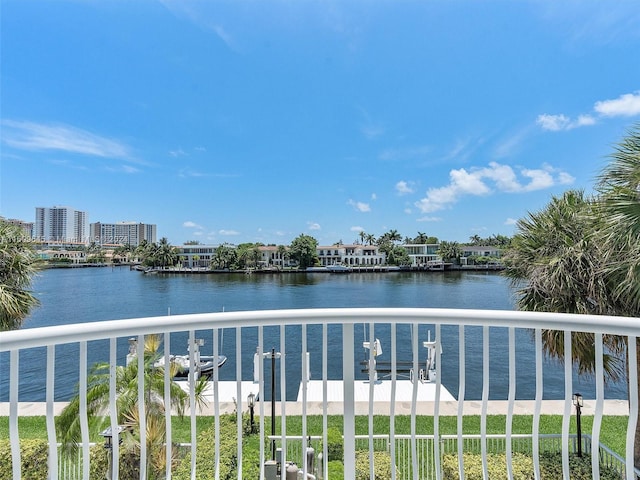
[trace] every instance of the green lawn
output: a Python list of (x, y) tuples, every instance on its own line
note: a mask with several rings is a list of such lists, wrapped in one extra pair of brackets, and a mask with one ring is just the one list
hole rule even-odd
[[(602, 443), (623, 457), (625, 453), (627, 416), (604, 416), (600, 437)], [(21, 438), (47, 438), (45, 416), (40, 416), (19, 418), (18, 426)], [(174, 440), (178, 442), (190, 442), (190, 418), (173, 417), (172, 426)], [(543, 415), (540, 421), (540, 434), (560, 434), (562, 427), (562, 415)], [(533, 416), (513, 416), (513, 433), (527, 434), (532, 432)], [(503, 434), (506, 429), (506, 416), (487, 416), (487, 434)], [(440, 434), (457, 434), (457, 416), (440, 416)], [(433, 416), (417, 416), (416, 421), (416, 430), (418, 434), (433, 434)], [(464, 434), (479, 434), (481, 416), (465, 416), (463, 426)], [(411, 416), (395, 416), (395, 434), (411, 434)], [(307, 421), (307, 435), (322, 435), (322, 416), (308, 416)], [(389, 416), (374, 416), (374, 434), (389, 434)], [(287, 431), (292, 435), (302, 435), (302, 419), (298, 416), (289, 416), (287, 420)], [(368, 434), (368, 416), (357, 416), (356, 421), (356, 434)], [(197, 416), (197, 432), (213, 426), (213, 417)], [(9, 438), (9, 417), (0, 417), (0, 438)], [(591, 434), (593, 416), (582, 416), (582, 431), (586, 434)], [(343, 416), (328, 416), (328, 426), (343, 429)], [(270, 434), (270, 418), (265, 416), (265, 427)], [(575, 417), (572, 417), (570, 430), (575, 434)], [(103, 442), (102, 436), (94, 435), (92, 441)], [(277, 434), (279, 434), (279, 421), (276, 421)], [(256, 425), (260, 421), (256, 416)]]

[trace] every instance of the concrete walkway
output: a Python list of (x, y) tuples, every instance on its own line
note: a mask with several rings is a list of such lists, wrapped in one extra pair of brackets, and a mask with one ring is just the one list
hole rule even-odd
[[(19, 402), (18, 407), (18, 416), (45, 416), (47, 407), (45, 402)], [(628, 416), (628, 402), (624, 400), (604, 400), (604, 415), (615, 416)], [(545, 415), (562, 415), (564, 411), (564, 400), (546, 400), (542, 402), (541, 413)], [(514, 402), (514, 415), (533, 415), (535, 407), (535, 401), (524, 400)], [(487, 413), (491, 415), (506, 415), (508, 410), (508, 401), (489, 401), (487, 407)], [(444, 401), (439, 403), (439, 416), (457, 416), (458, 401)], [(463, 415), (482, 415), (482, 401), (465, 401)], [(418, 415), (433, 415), (435, 403), (428, 401), (416, 403), (416, 410)], [(374, 415), (390, 415), (390, 402), (374, 402), (373, 411)], [(411, 402), (397, 401), (395, 405), (395, 415), (411, 415)], [(286, 402), (285, 411), (287, 415), (302, 415), (302, 402)], [(343, 415), (343, 402), (330, 402), (327, 403), (328, 415)], [(322, 402), (307, 402), (307, 415), (321, 415), (323, 411)], [(367, 415), (369, 411), (369, 402), (356, 402), (355, 411), (357, 415)], [(594, 415), (595, 401), (586, 400), (581, 414), (589, 416)], [(233, 402), (220, 402), (220, 413), (230, 413), (235, 411), (237, 405)], [(204, 409), (196, 412), (200, 415), (214, 415), (214, 405), (211, 400)], [(8, 402), (0, 402), (0, 418), (9, 416), (10, 407)], [(54, 402), (54, 414), (58, 415), (67, 404), (66, 402)], [(264, 415), (269, 417), (271, 410), (271, 402), (264, 402)], [(276, 402), (276, 414), (280, 415), (282, 406), (281, 402)], [(255, 411), (257, 415), (260, 411), (260, 402), (256, 402)], [(247, 410), (246, 399), (242, 409)], [(575, 408), (572, 406), (572, 415)]]
[[(219, 409), (220, 413), (233, 413), (237, 407), (238, 384), (234, 381), (218, 381)], [(374, 415), (391, 415), (391, 382), (383, 381), (374, 383), (374, 394), (373, 411)], [(411, 403), (413, 384), (407, 380), (396, 381), (395, 404), (394, 415), (411, 415)], [(344, 414), (343, 403), (343, 381), (330, 379), (327, 383), (327, 412), (331, 415), (340, 415)], [(433, 415), (435, 410), (435, 384), (419, 384), (416, 408), (417, 415)], [(323, 381), (310, 381), (307, 387), (307, 415), (321, 415), (323, 411)], [(368, 381), (356, 381), (354, 387), (355, 415), (369, 415), (369, 394), (370, 390)], [(458, 416), (458, 401), (443, 387), (440, 393), (439, 416)], [(18, 416), (46, 416), (47, 406), (46, 402), (19, 402), (18, 407)], [(629, 412), (628, 400), (604, 400), (604, 415), (617, 416), (627, 416)], [(541, 406), (541, 415), (564, 415), (565, 400), (543, 400)], [(239, 384), (243, 410), (248, 411), (246, 397), (251, 393), (260, 398), (258, 385), (250, 381), (244, 381)], [(207, 405), (196, 412), (200, 415), (214, 415), (213, 382), (209, 382), (203, 394)], [(519, 400), (514, 403), (513, 415), (533, 415), (535, 410), (535, 400)], [(285, 414), (290, 415), (301, 415), (303, 410), (302, 393), (302, 386), (299, 387), (297, 401), (285, 401)], [(492, 400), (487, 403), (487, 414), (492, 415), (506, 415), (508, 411), (508, 400)], [(464, 401), (463, 415), (482, 415), (482, 402), (476, 400)], [(584, 399), (583, 415), (595, 415), (595, 400)], [(0, 416), (9, 416), (10, 404), (6, 402), (0, 402)], [(55, 402), (53, 406), (54, 415), (59, 415), (67, 404), (66, 402)], [(271, 403), (267, 401), (263, 405), (265, 417), (271, 414)], [(282, 403), (277, 401), (275, 405), (276, 415), (281, 415)], [(179, 381), (180, 386), (188, 393), (189, 387), (187, 381)], [(258, 400), (255, 407), (256, 414), (260, 413), (260, 401)], [(575, 414), (575, 407), (571, 406), (571, 413)]]

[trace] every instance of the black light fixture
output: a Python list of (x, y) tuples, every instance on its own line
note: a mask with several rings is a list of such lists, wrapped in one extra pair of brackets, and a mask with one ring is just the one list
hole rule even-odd
[[(113, 478), (112, 465), (113, 436), (114, 435), (111, 425), (103, 431), (100, 434), (105, 440), (104, 448), (109, 450), (108, 459), (108, 465), (107, 478), (110, 480)], [(120, 433), (126, 429), (126, 426), (118, 425), (115, 435), (117, 436), (119, 444), (122, 443), (122, 439)]]
[(247, 399), (247, 403), (250, 411), (250, 431), (253, 435), (254, 431), (254, 410), (256, 398), (256, 395), (252, 392), (248, 395)]
[(583, 398), (582, 394), (578, 393), (574, 393), (572, 399), (573, 397), (573, 403), (576, 408), (576, 416), (577, 438), (577, 453), (579, 457), (582, 457), (582, 450), (581, 427), (581, 409), (583, 406)]

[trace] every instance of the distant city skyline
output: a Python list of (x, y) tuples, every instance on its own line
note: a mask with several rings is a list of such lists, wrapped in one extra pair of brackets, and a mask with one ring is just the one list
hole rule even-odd
[(633, 61), (640, 49), (640, 9), (637, 2), (591, 2), (542, 0), (534, 2), (419, 1), (339, 2), (144, 0), (133, 2), (24, 1), (2, 2), (0, 76), (0, 217), (30, 220), (37, 205), (72, 205), (89, 213), (91, 222), (138, 221), (158, 226), (157, 235), (176, 245), (192, 240), (207, 244), (239, 243), (287, 244), (301, 234), (311, 235), (324, 245), (355, 242), (361, 231), (379, 236), (392, 229), (410, 237), (422, 232), (442, 240), (466, 242), (473, 236), (514, 235), (515, 222), (569, 189), (591, 191), (614, 146), (640, 118), (640, 62)]

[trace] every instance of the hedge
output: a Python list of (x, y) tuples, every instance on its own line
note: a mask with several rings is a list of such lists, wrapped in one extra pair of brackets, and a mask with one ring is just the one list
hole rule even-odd
[[(235, 414), (220, 415), (220, 456), (219, 467), (221, 480), (237, 480), (237, 427)], [(198, 434), (196, 458), (196, 480), (215, 480), (215, 431), (214, 426)], [(246, 423), (243, 418), (244, 430), (242, 464), (243, 479), (252, 480), (260, 477), (259, 441), (260, 443), (258, 428), (254, 428), (253, 435), (248, 430)], [(185, 456), (176, 469), (172, 477), (175, 480), (191, 480), (191, 457), (190, 453)]]
[[(20, 441), (21, 459), (21, 466), (22, 480), (39, 480), (46, 479), (48, 475), (48, 442), (43, 439), (24, 439)], [(12, 478), (12, 468), (13, 466), (10, 441), (7, 438), (0, 440), (0, 479), (8, 479)]]
[[(539, 460), (541, 480), (556, 480), (563, 477), (562, 452), (544, 452), (539, 455)], [(512, 453), (513, 480), (534, 480), (533, 457), (520, 453)], [(579, 457), (575, 455), (570, 455), (569, 460), (571, 480), (592, 480), (591, 459), (590, 454)], [(487, 454), (487, 465), (489, 476), (492, 480), (507, 480), (506, 454)], [(466, 480), (483, 480), (482, 456), (478, 454), (471, 454), (463, 453), (464, 471)], [(443, 456), (442, 467), (444, 479), (459, 480), (458, 469), (458, 454), (448, 454)], [(600, 466), (600, 480), (621, 480), (621, 476), (610, 467)]]

